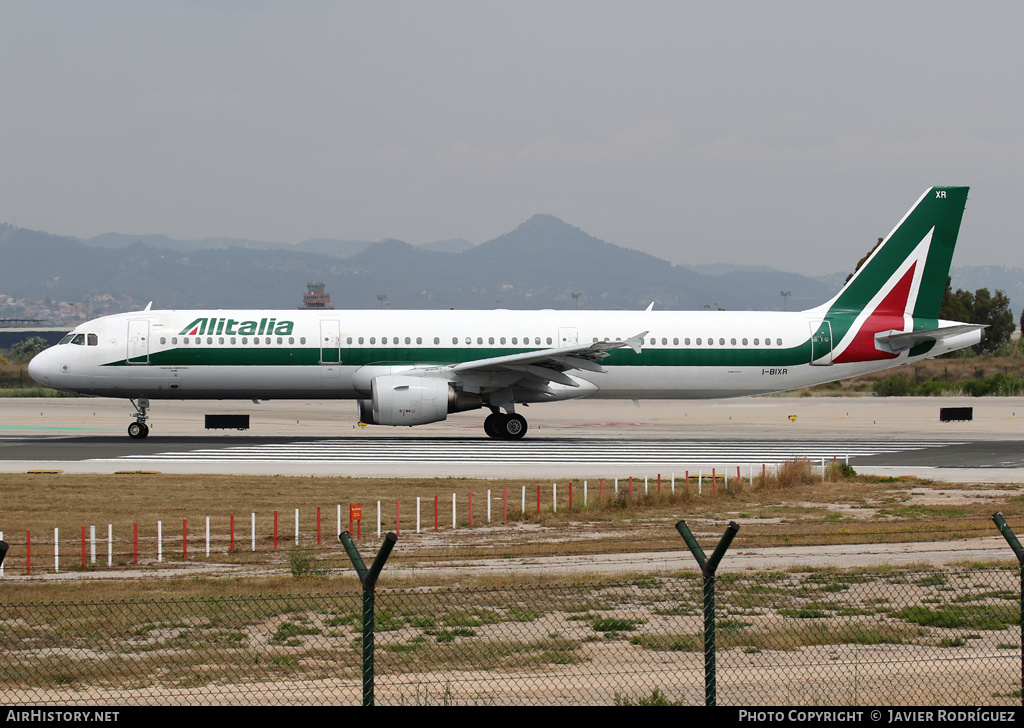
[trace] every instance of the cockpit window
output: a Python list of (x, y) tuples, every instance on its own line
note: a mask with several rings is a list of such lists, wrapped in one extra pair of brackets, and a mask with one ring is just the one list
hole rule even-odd
[(74, 333), (69, 333), (58, 342), (58, 345), (64, 345), (69, 343), (74, 337)]
[(98, 335), (91, 333), (87, 335), (87, 342), (88, 346), (98, 346)]
[(73, 336), (70, 343), (76, 345), (85, 345), (85, 334), (80, 333)]

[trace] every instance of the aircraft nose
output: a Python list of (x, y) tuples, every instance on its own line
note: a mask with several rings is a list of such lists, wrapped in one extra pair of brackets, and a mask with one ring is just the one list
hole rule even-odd
[(40, 384), (47, 386), (48, 384), (50, 370), (49, 361), (49, 350), (38, 353), (28, 364), (28, 370), (30, 377)]

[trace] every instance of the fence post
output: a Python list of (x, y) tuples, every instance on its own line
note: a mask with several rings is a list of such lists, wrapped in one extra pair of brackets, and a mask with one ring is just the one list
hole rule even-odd
[[(1020, 599), (1019, 606), (1024, 610), (1024, 549), (1000, 512), (996, 512), (992, 518), (995, 524), (1016, 555), (1021, 570), (1020, 575)], [(1022, 704), (1024, 704), (1024, 611), (1021, 610), (1020, 636), (1022, 648), (1021, 670)]]
[(685, 522), (681, 520), (676, 524), (676, 528), (693, 554), (702, 572), (704, 590), (704, 644), (705, 666), (705, 706), (717, 706), (716, 680), (715, 609), (715, 574), (721, 560), (739, 529), (737, 522), (730, 522), (724, 535), (710, 558), (707, 558)]
[(397, 540), (397, 535), (392, 532), (387, 533), (384, 541), (371, 567), (367, 569), (356, 548), (348, 531), (339, 534), (339, 539), (342, 543), (360, 579), (363, 589), (362, 649), (363, 657), (363, 706), (374, 706), (374, 656), (375, 588), (379, 575)]

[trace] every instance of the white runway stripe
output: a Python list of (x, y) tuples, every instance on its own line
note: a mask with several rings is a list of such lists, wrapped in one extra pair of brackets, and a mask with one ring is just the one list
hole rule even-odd
[(685, 465), (722, 464), (738, 465), (782, 462), (793, 459), (828, 460), (941, 447), (957, 444), (949, 441), (893, 440), (851, 442), (846, 440), (807, 440), (763, 441), (741, 440), (690, 441), (656, 440), (541, 440), (510, 442), (454, 438), (421, 440), (376, 438), (344, 440), (261, 444), (126, 456), (113, 460), (126, 461), (132, 460), (229, 463), (250, 462), (427, 463), (431, 462), (504, 463), (681, 464)]

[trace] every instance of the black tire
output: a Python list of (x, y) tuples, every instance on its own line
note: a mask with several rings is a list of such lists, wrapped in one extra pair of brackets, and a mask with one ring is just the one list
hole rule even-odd
[(497, 439), (502, 439), (503, 436), (502, 431), (504, 416), (499, 413), (492, 413), (484, 420), (484, 428), (485, 432), (490, 438)]
[(132, 422), (128, 428), (128, 434), (131, 439), (144, 439), (148, 433), (148, 429), (144, 424), (137, 422)]
[(517, 414), (513, 414), (508, 416), (501, 425), (502, 437), (505, 439), (517, 440), (523, 438), (527, 432), (528, 426), (526, 419), (522, 416)]

